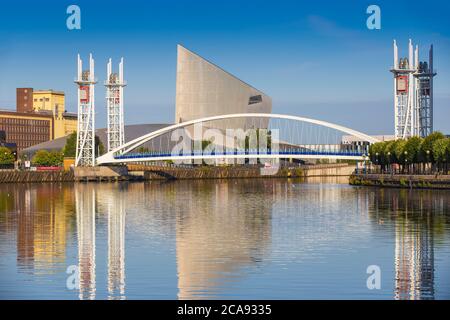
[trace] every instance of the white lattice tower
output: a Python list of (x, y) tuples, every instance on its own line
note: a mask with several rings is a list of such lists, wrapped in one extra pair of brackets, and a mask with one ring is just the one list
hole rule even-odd
[(82, 70), (82, 61), (79, 54), (78, 57), (78, 67), (77, 78), (74, 80), (78, 87), (78, 96), (77, 100), (78, 106), (78, 117), (77, 138), (76, 153), (75, 166), (95, 166), (95, 94), (94, 87), (96, 82), (94, 72), (94, 61), (91, 53), (89, 56), (89, 70)]
[(107, 80), (105, 81), (107, 106), (107, 136), (108, 152), (119, 147), (125, 143), (124, 130), (123, 100), (123, 89), (126, 84), (123, 79), (123, 57), (119, 64), (119, 73), (112, 73), (111, 58), (107, 65)]
[(408, 57), (398, 59), (398, 49), (395, 39), (393, 44), (394, 54), (394, 67), (390, 70), (394, 75), (394, 97), (395, 119), (395, 139), (404, 139), (413, 136), (419, 136), (424, 137), (430, 134), (433, 130), (433, 78), (436, 74), (433, 69), (433, 46), (431, 46), (429, 56), (429, 62), (420, 62), (418, 45), (413, 51), (413, 45), (410, 38), (408, 48)]

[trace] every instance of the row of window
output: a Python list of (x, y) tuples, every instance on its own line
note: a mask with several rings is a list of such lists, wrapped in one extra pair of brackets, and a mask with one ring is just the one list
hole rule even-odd
[(23, 142), (33, 142), (33, 144), (35, 144), (49, 140), (49, 136), (44, 134), (35, 134), (31, 135), (27, 134), (15, 134), (8, 132), (7, 139), (8, 142), (15, 142), (17, 143), (22, 141)]
[(39, 126), (49, 126), (49, 124), (50, 120), (39, 120), (31, 119), (11, 118), (0, 118), (0, 126), (1, 124), (10, 125), (20, 125)]
[(44, 134), (48, 135), (50, 131), (49, 127), (48, 126), (44, 127), (21, 126), (7, 126), (0, 124), (0, 130), (4, 130), (11, 133), (15, 133), (36, 134)]

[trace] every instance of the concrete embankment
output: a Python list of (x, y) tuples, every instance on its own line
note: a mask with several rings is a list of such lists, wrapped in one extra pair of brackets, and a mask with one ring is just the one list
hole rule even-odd
[(450, 175), (402, 175), (398, 174), (394, 175), (386, 174), (354, 174), (350, 176), (349, 182), (351, 185), (362, 186), (392, 187), (403, 188), (423, 188), (446, 189), (450, 189)]
[(255, 166), (219, 167), (209, 166), (204, 166), (191, 168), (155, 166), (147, 166), (131, 165), (127, 167), (123, 166), (74, 168), (74, 170), (66, 171), (18, 171), (10, 170), (0, 171), (0, 183), (16, 183), (49, 182), (99, 181), (146, 180), (194, 179), (217, 179), (240, 178), (285, 178), (289, 177), (296, 178), (340, 176), (349, 176), (355, 168), (346, 164), (324, 164), (289, 168), (288, 167), (276, 168), (262, 168)]
[(47, 182), (70, 182), (74, 181), (74, 175), (72, 171), (20, 171), (8, 170), (0, 171), (0, 183), (24, 183)]
[(275, 178), (298, 177), (338, 176), (349, 176), (355, 168), (346, 164), (328, 164), (326, 165), (321, 165), (297, 167), (290, 168), (286, 167), (278, 168), (238, 167), (206, 167), (208, 166), (193, 168), (165, 167), (151, 167), (129, 166), (129, 170), (130, 174), (140, 174), (144, 176), (144, 180), (179, 179), (217, 179), (240, 178)]

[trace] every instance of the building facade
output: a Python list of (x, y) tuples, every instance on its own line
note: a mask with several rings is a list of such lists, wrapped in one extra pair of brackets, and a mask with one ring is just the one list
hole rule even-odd
[[(176, 99), (176, 106), (175, 123), (178, 123), (210, 116), (238, 113), (270, 113), (272, 109), (272, 101), (270, 97), (203, 58), (178, 44), (177, 56)], [(242, 118), (224, 121), (223, 123), (215, 122), (214, 127), (220, 129), (229, 129), (238, 128), (247, 129), (250, 125), (247, 119)], [(267, 119), (261, 127), (267, 127)]]
[(65, 96), (64, 92), (51, 90), (37, 90), (33, 92), (33, 111), (39, 111), (43, 110), (50, 111), (57, 113), (64, 112), (65, 110)]
[(0, 129), (6, 132), (6, 142), (11, 143), (16, 143), (18, 151), (40, 143), (68, 135), (77, 130), (77, 114), (65, 112), (65, 99), (64, 92), (49, 90), (33, 90), (33, 88), (16, 88), (16, 111), (10, 110), (0, 110)]
[(38, 114), (22, 113), (11, 111), (4, 111), (0, 111), (0, 130), (5, 131), (6, 135), (6, 142), (11, 143), (16, 143), (18, 151), (28, 147), (45, 141), (52, 140), (54, 136), (52, 116)]
[(17, 112), (24, 113), (33, 111), (33, 88), (16, 88), (16, 108)]

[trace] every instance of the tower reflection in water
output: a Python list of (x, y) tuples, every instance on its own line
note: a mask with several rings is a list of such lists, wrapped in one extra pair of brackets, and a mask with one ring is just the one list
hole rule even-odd
[(96, 249), (96, 212), (99, 208), (106, 209), (107, 213), (108, 229), (108, 274), (107, 278), (108, 296), (109, 299), (125, 299), (125, 203), (123, 191), (115, 185), (102, 186), (101, 191), (96, 191), (95, 185), (77, 184), (75, 186), (77, 222), (78, 246), (80, 299), (95, 299), (96, 295), (96, 257), (95, 253)]
[(76, 184), (75, 187), (75, 194), (77, 221), (78, 254), (79, 268), (79, 299), (95, 299), (96, 287), (95, 243), (96, 237), (95, 211), (96, 205), (96, 195), (95, 190), (92, 185)]
[(109, 299), (125, 299), (125, 204), (123, 187), (118, 189), (116, 186), (111, 186), (115, 189), (110, 189), (105, 193), (105, 197), (108, 213), (108, 289)]
[(399, 300), (410, 299), (434, 299), (434, 277), (435, 268), (434, 263), (434, 246), (436, 230), (443, 227), (445, 223), (445, 209), (447, 205), (446, 194), (438, 191), (425, 190), (421, 191), (397, 190), (382, 189), (374, 192), (373, 203), (378, 219), (389, 219), (393, 225), (395, 234), (395, 253), (394, 257), (395, 269), (395, 275), (394, 298)]

